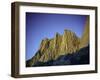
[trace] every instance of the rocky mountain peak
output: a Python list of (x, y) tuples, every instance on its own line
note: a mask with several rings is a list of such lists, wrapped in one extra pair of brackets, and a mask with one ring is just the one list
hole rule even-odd
[[(26, 66), (30, 67), (37, 64), (38, 62), (40, 62), (39, 64), (43, 65), (41, 64), (49, 62), (51, 61), (53, 65), (53, 63), (52, 61), (55, 61), (54, 64), (62, 64), (62, 62), (61, 63), (56, 60), (59, 59), (60, 56), (61, 58), (60, 60), (61, 62), (65, 56), (66, 59), (68, 54), (69, 55), (70, 55), (74, 57), (74, 60), (72, 57), (70, 58), (73, 64), (74, 64), (75, 59), (76, 61), (80, 62), (79, 63), (82, 61), (84, 61), (81, 63), (89, 63), (89, 17), (87, 17), (84, 30), (82, 37), (83, 38), (78, 38), (75, 33), (70, 30), (65, 29), (63, 35), (61, 35), (58, 33), (55, 34), (54, 38), (50, 39), (46, 38), (41, 41), (40, 47), (38, 51), (36, 52), (35, 56), (34, 56), (29, 60), (26, 62), (27, 64)], [(68, 64), (69, 64), (69, 60), (65, 61), (63, 61), (63, 63)], [(78, 61), (79, 59), (79, 55), (80, 56), (82, 60), (81, 60), (79, 61)], [(77, 56), (77, 60), (76, 57), (75, 56)], [(62, 55), (63, 57), (61, 57)], [(77, 65), (77, 62), (76, 63)]]
[(51, 39), (46, 38), (42, 40), (40, 47), (40, 48), (37, 52), (35, 56), (31, 59), (31, 64), (34, 64), (39, 61), (42, 62), (46, 62), (50, 60), (56, 60), (60, 55), (71, 54), (74, 52), (76, 52), (79, 48), (79, 38), (76, 36), (77, 35), (69, 30), (64, 30), (64, 33), (65, 34), (61, 35), (58, 33), (56, 33), (55, 37)]

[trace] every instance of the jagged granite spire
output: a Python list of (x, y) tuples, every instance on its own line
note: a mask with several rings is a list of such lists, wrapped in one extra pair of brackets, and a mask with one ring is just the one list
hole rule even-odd
[(42, 41), (40, 45), (40, 48), (37, 52), (35, 56), (31, 59), (27, 61), (27, 66), (31, 66), (35, 64), (37, 62), (46, 62), (52, 60), (56, 60), (59, 56), (68, 54), (72, 54), (72, 53), (77, 51), (78, 49), (79, 51), (79, 45), (80, 41), (79, 43), (80, 39), (76, 36), (77, 35), (69, 30), (64, 30), (64, 34), (62, 35), (61, 35), (58, 33), (56, 33), (55, 37), (51, 39), (47, 39), (47, 38), (43, 40)]
[[(61, 35), (58, 33), (55, 34), (54, 38), (50, 39), (46, 38), (43, 40), (41, 42), (39, 50), (36, 52), (35, 56), (33, 56), (30, 60), (26, 61), (26, 66), (29, 67), (33, 66), (34, 65), (38, 63), (36, 62), (41, 62), (43, 63), (50, 62), (50, 61), (54, 64), (60, 64), (64, 63), (65, 64), (69, 64), (69, 63), (72, 64), (72, 63), (74, 64), (80, 63), (80, 64), (84, 63), (82, 64), (87, 63), (85, 64), (89, 63), (89, 15), (86, 20), (85, 26), (83, 34), (81, 38), (78, 38), (75, 33), (69, 30), (65, 29), (63, 35)], [(71, 55), (72, 57), (71, 56), (70, 61), (73, 61), (70, 63), (69, 60), (65, 61), (62, 62), (57, 62), (60, 60), (56, 60), (61, 56), (63, 55), (63, 57), (61, 58), (61, 61), (64, 59), (62, 59), (64, 57), (66, 57), (66, 55)], [(73, 56), (77, 56), (75, 57), (73, 59)], [(79, 62), (73, 63), (74, 62), (77, 61)], [(53, 60), (54, 62), (52, 62)], [(78, 51), (80, 52), (77, 52)]]

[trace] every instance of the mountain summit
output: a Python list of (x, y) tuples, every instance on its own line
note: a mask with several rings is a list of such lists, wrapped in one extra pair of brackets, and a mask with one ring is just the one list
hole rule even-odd
[(44, 63), (52, 60), (56, 60), (60, 57), (59, 56), (65, 55), (72, 54), (78, 51), (79, 49), (80, 51), (80, 42), (81, 44), (80, 40), (81, 42), (80, 38), (77, 37), (75, 33), (74, 33), (69, 30), (64, 30), (64, 31), (63, 35), (61, 35), (58, 33), (56, 33), (55, 37), (51, 39), (45, 38), (45, 39), (41, 41), (40, 47), (36, 54), (31, 59), (27, 61), (27, 67), (33, 66), (34, 65), (38, 63), (36, 62), (43, 62)]
[[(26, 61), (26, 66), (29, 67), (34, 66), (38, 65), (36, 66), (47, 65), (45, 66), (49, 65), (60, 64), (58, 65), (63, 64), (82, 64), (89, 63), (89, 17), (87, 17), (87, 18), (84, 31), (82, 37), (83, 38), (78, 38), (75, 33), (69, 30), (64, 30), (64, 31), (63, 35), (61, 35), (58, 33), (55, 34), (54, 38), (50, 39), (46, 38), (41, 41), (40, 47), (38, 51), (36, 52), (35, 56), (34, 56), (29, 60)], [(60, 57), (60, 62), (59, 60)]]

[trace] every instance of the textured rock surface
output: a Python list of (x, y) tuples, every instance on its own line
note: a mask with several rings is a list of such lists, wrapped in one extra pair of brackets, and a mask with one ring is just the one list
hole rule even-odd
[(76, 33), (74, 33), (69, 30), (65, 30), (63, 35), (61, 35), (58, 33), (56, 33), (55, 37), (52, 39), (47, 39), (47, 38), (43, 40), (42, 41), (40, 47), (40, 48), (36, 54), (33, 58), (27, 61), (27, 66), (31, 66), (37, 62), (46, 62), (50, 60), (56, 60), (59, 56), (68, 54), (72, 54), (72, 53), (77, 51), (78, 50), (79, 50), (80, 39), (74, 34)]
[[(49, 39), (47, 38), (41, 41), (40, 47), (36, 54), (35, 53), (35, 57), (34, 55), (30, 60), (26, 61), (26, 66), (29, 67), (30, 67), (37, 64), (39, 61), (39, 64), (45, 63), (49, 61), (56, 61), (60, 56), (65, 55), (70, 55), (68, 54), (72, 55), (77, 53), (76, 52), (83, 48), (88, 46), (89, 44), (89, 18), (88, 16), (85, 24), (85, 28), (81, 39), (77, 37), (75, 33), (74, 33), (69, 30), (64, 30), (64, 31), (63, 35), (58, 34), (60, 33), (55, 33), (57, 34), (53, 37), (55, 38)], [(87, 50), (84, 54), (88, 52), (87, 51), (89, 52), (89, 48), (88, 51), (86, 47), (86, 51)], [(81, 54), (79, 51), (80, 55), (81, 55)]]
[(39, 66), (53, 66), (51, 65), (55, 66), (58, 65), (56, 66), (61, 65), (78, 65), (85, 64), (89, 64), (89, 46), (82, 48), (78, 51), (76, 51), (76, 52), (72, 54), (68, 54), (59, 56), (56, 60), (50, 60), (46, 62), (38, 62), (33, 65), (34, 67)]

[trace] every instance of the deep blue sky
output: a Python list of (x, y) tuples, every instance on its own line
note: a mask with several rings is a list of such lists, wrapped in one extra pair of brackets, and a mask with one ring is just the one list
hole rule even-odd
[(67, 29), (72, 31), (75, 32), (78, 37), (81, 37), (84, 29), (86, 18), (88, 16), (84, 15), (77, 15), (61, 14), (57, 14), (41, 13), (28, 13), (27, 11), (26, 16), (26, 60), (30, 59), (31, 58), (32, 58), (39, 48), (39, 46), (41, 42), (44, 38), (52, 38), (54, 37), (56, 32), (61, 33), (59, 34), (63, 34), (64, 30)]

